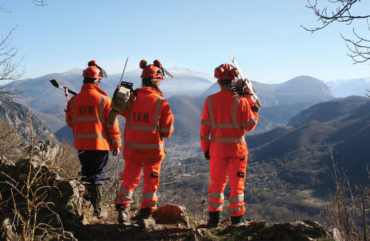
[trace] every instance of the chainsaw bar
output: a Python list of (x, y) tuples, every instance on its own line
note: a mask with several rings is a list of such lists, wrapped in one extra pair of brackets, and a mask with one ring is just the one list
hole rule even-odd
[(261, 104), (256, 92), (251, 81), (247, 78), (244, 75), (235, 58), (231, 53), (230, 55), (229, 55), (233, 64), (238, 71), (241, 78), (245, 83), (250, 91), (252, 95), (255, 99), (255, 102), (256, 106), (260, 108), (261, 106)]

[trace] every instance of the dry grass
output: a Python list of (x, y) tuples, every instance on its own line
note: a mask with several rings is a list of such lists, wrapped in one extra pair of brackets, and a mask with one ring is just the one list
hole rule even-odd
[[(1, 160), (0, 171), (0, 207), (1, 221), (8, 225), (2, 225), (0, 232), (3, 238), (12, 238), (12, 240), (39, 240), (51, 238), (69, 240), (74, 237), (64, 230), (62, 221), (55, 209), (55, 203), (52, 201), (62, 195), (57, 185), (55, 174), (45, 164), (50, 163), (54, 164), (52, 169), (56, 169), (63, 175), (71, 177), (76, 176), (75, 172), (76, 168), (69, 164), (74, 163), (73, 155), (71, 155), (71, 148), (67, 146), (63, 146), (60, 150), (57, 156), (58, 163), (43, 156), (34, 156), (34, 150), (35, 146), (33, 140), (33, 134), (31, 134), (31, 141), (28, 148), (24, 148), (27, 144), (17, 135), (14, 129), (0, 118), (0, 156)], [(4, 164), (16, 163), (16, 168)], [(30, 128), (32, 133), (32, 125), (31, 118), (29, 118)], [(69, 166), (69, 171), (63, 168)]]
[(332, 227), (337, 240), (344, 241), (368, 241), (368, 237), (370, 224), (368, 218), (370, 214), (370, 187), (355, 187), (354, 190), (348, 178), (343, 175), (339, 172), (331, 151), (330, 152), (334, 171), (336, 187), (336, 192), (331, 195), (329, 204), (322, 210), (321, 216), (324, 222), (328, 227)]
[(17, 135), (13, 127), (5, 122), (4, 120), (0, 118), (0, 158), (2, 161), (17, 160), (22, 157), (24, 156), (24, 143), (21, 138)]

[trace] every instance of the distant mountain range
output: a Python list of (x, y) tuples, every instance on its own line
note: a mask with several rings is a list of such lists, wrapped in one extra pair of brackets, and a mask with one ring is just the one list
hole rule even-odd
[[(261, 100), (263, 107), (260, 112), (260, 122), (255, 131), (260, 133), (271, 129), (280, 125), (286, 125), (290, 119), (292, 117), (301, 111), (319, 102), (330, 100), (334, 98), (329, 88), (323, 81), (307, 76), (300, 76), (279, 84), (266, 84), (257, 82), (253, 82), (257, 92)], [(218, 85), (210, 80), (210, 76), (191, 70), (177, 67), (168, 70), (175, 76), (174, 80), (165, 78), (162, 83), (161, 88), (169, 102), (175, 115), (175, 124), (176, 130), (186, 136), (185, 132), (194, 133), (198, 133), (200, 120), (200, 115), (205, 98), (209, 95), (219, 91)], [(49, 82), (50, 79), (56, 79), (59, 83), (72, 89), (78, 92), (82, 84), (81, 69), (74, 69), (64, 73), (49, 74), (35, 79), (27, 79), (14, 82), (10, 84), (21, 91), (22, 98), (18, 101), (26, 105), (30, 105), (34, 112), (39, 115), (44, 123), (56, 133), (58, 137), (65, 138), (71, 134), (63, 133), (65, 129), (59, 130), (65, 126), (65, 120), (64, 111), (66, 102), (62, 91), (52, 86)], [(101, 87), (111, 96), (121, 76), (118, 74), (102, 80)], [(134, 70), (126, 73), (124, 79), (125, 81), (134, 83), (134, 87), (140, 87), (140, 70)]]
[[(253, 82), (255, 88), (261, 101), (263, 107), (261, 110), (260, 114), (266, 121), (270, 122), (269, 126), (286, 125), (289, 119), (301, 111), (319, 102), (330, 100), (334, 98), (328, 86), (323, 81), (307, 76), (299, 76), (285, 82), (278, 84), (266, 84), (257, 82)], [(204, 97), (219, 91), (219, 86), (215, 83), (202, 94)], [(264, 131), (268, 129), (264, 128), (261, 130)]]
[(326, 82), (326, 83), (330, 88), (332, 91), (334, 96), (337, 97), (347, 97), (353, 95), (365, 96), (365, 94), (369, 94), (370, 90), (370, 77), (366, 78), (361, 78), (351, 79), (332, 81)]
[(279, 179), (296, 185), (300, 185), (305, 188), (310, 188), (315, 190), (319, 196), (326, 195), (329, 187), (333, 187), (333, 164), (330, 157), (330, 150), (332, 150), (334, 160), (339, 169), (345, 173), (355, 184), (368, 185), (368, 170), (370, 151), (369, 147), (370, 129), (370, 102), (369, 98), (355, 96), (330, 101), (317, 104), (293, 117), (289, 122), (287, 127), (279, 127), (267, 132), (247, 137), (248, 145), (251, 150), (251, 159), (258, 162), (268, 165), (272, 165), (277, 172)]
[[(269, 84), (261, 83), (253, 81), (254, 86), (263, 106), (267, 107), (283, 105), (293, 105), (299, 103), (317, 103), (328, 100), (333, 98), (332, 94), (329, 87), (322, 81), (318, 79), (308, 76), (299, 76), (292, 79), (282, 83), (278, 84)], [(216, 83), (209, 88), (202, 94), (207, 96), (214, 93), (220, 89)]]
[[(43, 121), (54, 131), (56, 131), (65, 125), (65, 121), (64, 110), (66, 105), (66, 101), (62, 91), (52, 86), (49, 81), (54, 78), (62, 85), (67, 87), (77, 92), (81, 89), (83, 77), (81, 76), (82, 70), (74, 69), (64, 73), (55, 73), (32, 79), (27, 79), (11, 82), (11, 86), (21, 91), (21, 98), (16, 100), (26, 106), (30, 105), (33, 110), (42, 113)], [(162, 82), (161, 88), (167, 98), (172, 95), (185, 93), (193, 96), (199, 94), (213, 83), (203, 74), (183, 68), (168, 69), (175, 77), (175, 79), (169, 79), (165, 78)], [(111, 96), (112, 96), (121, 76), (119, 75), (112, 75), (107, 79), (103, 79), (100, 86)], [(130, 82), (134, 83), (134, 88), (141, 87), (140, 70), (135, 70), (125, 73), (124, 81)]]

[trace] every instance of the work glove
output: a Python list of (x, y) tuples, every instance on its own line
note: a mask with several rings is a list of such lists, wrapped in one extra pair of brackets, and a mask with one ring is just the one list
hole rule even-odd
[(68, 100), (66, 101), (69, 101), (69, 97), (68, 88), (65, 87), (64, 90), (66, 99)]
[(207, 152), (204, 152), (204, 155), (205, 159), (210, 160), (210, 156), (209, 151), (205, 151)]
[(113, 156), (118, 156), (120, 152), (120, 149), (118, 148), (113, 148), (113, 152), (112, 150), (113, 154), (112, 152)]
[(238, 94), (243, 95), (250, 95), (251, 93), (250, 89), (247, 86), (244, 80), (240, 79), (238, 79), (235, 83), (235, 88)]
[(251, 107), (251, 109), (252, 111), (258, 113), (259, 109), (260, 108), (254, 105)]

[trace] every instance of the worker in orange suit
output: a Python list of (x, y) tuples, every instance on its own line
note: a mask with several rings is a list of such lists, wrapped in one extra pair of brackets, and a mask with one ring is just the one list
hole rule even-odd
[[(101, 205), (102, 185), (104, 184), (105, 176), (104, 170), (108, 161), (108, 152), (113, 149), (113, 155), (117, 156), (119, 154), (121, 145), (121, 134), (119, 128), (117, 118), (112, 126), (108, 124), (108, 119), (111, 108), (110, 109), (111, 100), (106, 93), (98, 86), (102, 77), (106, 77), (105, 71), (97, 65), (96, 61), (93, 60), (88, 63), (88, 67), (83, 72), (84, 78), (82, 88), (80, 93), (73, 97), (68, 102), (66, 112), (66, 121), (69, 127), (73, 129), (74, 143), (74, 148), (78, 151), (78, 155), (81, 165), (81, 169), (82, 181), (86, 182), (86, 188), (88, 191), (88, 195), (85, 195), (91, 202), (94, 208), (94, 215), (98, 218), (102, 218), (106, 216), (106, 212), (102, 210)], [(66, 88), (65, 92), (68, 101), (68, 92)]]
[(210, 160), (210, 184), (208, 189), (209, 193), (209, 216), (208, 227), (216, 227), (219, 225), (220, 213), (222, 211), (224, 202), (224, 190), (227, 183), (227, 176), (229, 179), (230, 190), (231, 188), (229, 207), (228, 207), (232, 223), (236, 225), (244, 222), (243, 215), (245, 211), (244, 202), (244, 190), (248, 151), (244, 131), (252, 131), (258, 122), (258, 109), (254, 104), (253, 99), (249, 95), (243, 96), (233, 92), (232, 89), (235, 79), (238, 75), (238, 70), (231, 65), (227, 64), (223, 64), (215, 69), (215, 76), (220, 87), (221, 91), (208, 97), (205, 102), (203, 107), (200, 131), (200, 135), (201, 147), (204, 153), (206, 159)]
[(123, 156), (125, 160), (125, 166), (121, 176), (122, 183), (116, 199), (116, 206), (118, 213), (118, 222), (121, 224), (128, 224), (131, 222), (130, 217), (130, 207), (133, 202), (132, 196), (134, 188), (138, 186), (140, 182), (140, 175), (143, 168), (144, 173), (143, 180), (144, 184), (142, 194), (142, 198), (139, 215), (139, 223), (142, 224), (145, 219), (151, 218), (152, 213), (157, 209), (156, 205), (157, 201), (157, 191), (159, 182), (161, 163), (165, 156), (164, 138), (170, 137), (174, 130), (174, 118), (169, 105), (159, 87), (164, 75), (164, 70), (160, 61), (156, 60), (148, 66), (146, 60), (141, 60), (140, 67), (143, 71), (141, 76), (142, 80), (142, 87), (135, 90), (136, 94), (136, 98), (124, 113), (120, 113), (126, 118), (126, 123), (124, 135), (124, 145)]

